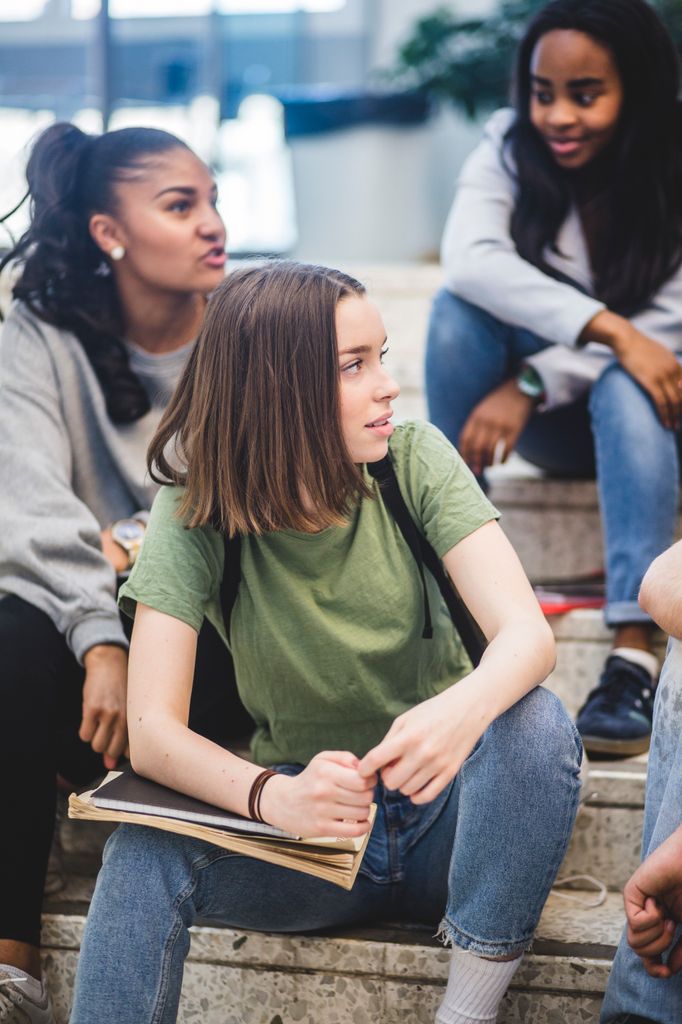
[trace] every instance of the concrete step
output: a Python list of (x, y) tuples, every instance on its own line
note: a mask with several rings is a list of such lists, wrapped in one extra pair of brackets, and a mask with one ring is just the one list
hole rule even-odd
[[(441, 998), (450, 956), (426, 929), (389, 925), (321, 936), (281, 936), (199, 925), (192, 932), (191, 948), (183, 984), (180, 1024), (202, 1020), (202, 1024), (380, 1024), (401, 1024), (405, 1019), (431, 1024)], [(600, 908), (587, 908), (552, 894), (545, 909), (531, 953), (527, 954), (503, 1005), (500, 1024), (597, 1024), (599, 1007), (623, 921), (621, 896), (611, 893)], [(47, 903), (44, 921), (44, 963), (55, 1005), (57, 1024), (66, 1024), (85, 915), (93, 884), (93, 878), (74, 876), (62, 896)]]
[[(574, 876), (589, 876), (612, 891), (619, 892), (639, 864), (643, 821), (644, 794), (646, 779), (646, 754), (636, 758), (615, 762), (591, 762), (585, 789), (586, 798), (581, 805), (567, 854), (559, 874), (559, 880)], [(577, 888), (589, 888), (589, 883), (582, 880), (576, 883)]]

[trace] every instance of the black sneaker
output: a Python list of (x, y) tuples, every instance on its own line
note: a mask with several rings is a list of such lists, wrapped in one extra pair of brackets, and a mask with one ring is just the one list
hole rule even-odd
[(591, 754), (605, 754), (627, 756), (643, 753), (649, 749), (653, 714), (653, 680), (645, 668), (618, 656), (613, 655), (608, 658), (598, 685), (590, 694), (578, 714), (576, 724), (586, 750)]

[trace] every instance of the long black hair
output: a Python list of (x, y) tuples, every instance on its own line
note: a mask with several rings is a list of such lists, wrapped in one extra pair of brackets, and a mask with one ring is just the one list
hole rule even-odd
[(118, 297), (108, 262), (90, 235), (88, 223), (93, 213), (117, 213), (115, 185), (134, 174), (148, 157), (178, 147), (187, 148), (183, 142), (167, 132), (148, 128), (128, 128), (93, 137), (69, 123), (56, 123), (45, 130), (34, 143), (26, 170), (31, 209), (30, 227), (3, 260), (0, 268), (14, 258), (23, 262), (23, 270), (12, 291), (42, 320), (73, 332), (83, 346), (103, 390), (109, 416), (114, 423), (131, 423), (149, 411), (149, 399), (142, 385), (129, 366), (128, 354), (122, 339), (123, 323)]
[(533, 17), (519, 46), (514, 81), (515, 120), (508, 133), (519, 190), (511, 223), (511, 234), (521, 256), (551, 276), (555, 273), (544, 259), (545, 246), (556, 247), (557, 234), (572, 202), (571, 173), (560, 169), (530, 119), (530, 67), (533, 51), (540, 37), (553, 30), (575, 30), (588, 35), (611, 52), (623, 85), (623, 105), (609, 159), (611, 169), (606, 186), (595, 199), (595, 217), (600, 235), (592, 261), (597, 295), (612, 310), (628, 316), (646, 304), (682, 263), (682, 108), (678, 99), (679, 62), (672, 40), (654, 10), (643, 0), (553, 0)]

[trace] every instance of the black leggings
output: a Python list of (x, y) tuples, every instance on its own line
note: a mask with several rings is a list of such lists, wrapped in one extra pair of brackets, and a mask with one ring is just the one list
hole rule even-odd
[[(0, 939), (12, 939), (38, 945), (44, 882), (55, 821), (56, 777), (58, 773), (80, 788), (103, 773), (103, 758), (78, 738), (82, 707), (83, 671), (47, 614), (15, 596), (0, 599), (0, 753), (3, 826), (0, 830), (0, 878), (3, 884), (0, 905)], [(189, 721), (193, 729), (223, 745), (252, 731), (253, 723), (237, 697), (231, 656), (212, 627), (206, 622), (200, 633)]]

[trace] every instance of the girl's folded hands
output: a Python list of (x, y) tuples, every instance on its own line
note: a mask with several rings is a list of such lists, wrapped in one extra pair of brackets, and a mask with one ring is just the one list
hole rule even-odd
[(260, 808), (264, 821), (304, 837), (318, 836), (357, 837), (365, 834), (370, 829), (368, 817), (378, 776), (373, 772), (359, 773), (359, 759), (352, 753), (345, 751), (323, 751), (315, 756), (301, 773), (294, 777), (278, 774), (269, 779), (262, 792)]

